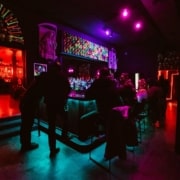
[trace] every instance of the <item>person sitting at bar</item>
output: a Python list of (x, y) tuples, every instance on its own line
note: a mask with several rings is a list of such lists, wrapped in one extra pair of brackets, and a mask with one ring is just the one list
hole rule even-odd
[(147, 88), (147, 84), (145, 79), (144, 78), (140, 78), (142, 79), (139, 79), (138, 84), (138, 88), (136, 93), (137, 101), (140, 103), (144, 102), (142, 101), (147, 101), (148, 97)]
[[(98, 75), (90, 87), (86, 90), (85, 94), (85, 98), (89, 99), (93, 99), (96, 100), (97, 111), (93, 111), (85, 114), (80, 117), (79, 132), (79, 138), (80, 140), (84, 140), (88, 138), (92, 133), (93, 132), (101, 129), (102, 134), (104, 130), (106, 125), (106, 118), (109, 111), (111, 111), (112, 107), (119, 105), (120, 97), (119, 99), (117, 88), (117, 83), (114, 79), (109, 71), (109, 69), (105, 67), (104, 67), (99, 70), (99, 74)], [(88, 128), (85, 127), (89, 126), (88, 127)]]
[[(117, 155), (119, 156), (119, 158), (124, 160), (127, 158), (126, 149), (126, 145), (129, 131), (126, 129), (130, 127), (129, 126), (128, 122), (132, 122), (127, 120), (130, 116), (129, 114), (131, 110), (131, 106), (125, 106), (122, 102), (119, 89), (117, 85), (117, 83), (111, 75), (108, 68), (103, 68), (101, 69), (100, 70), (100, 74), (99, 78), (95, 80), (89, 89), (87, 89), (86, 93), (86, 97), (88, 98), (95, 99), (96, 101), (97, 107), (97, 111), (98, 115), (102, 118), (97, 119), (101, 121), (98, 123), (104, 126), (106, 138), (106, 144), (104, 156), (106, 160), (111, 158)], [(95, 119), (94, 113), (91, 118), (91, 120)], [(135, 144), (137, 143), (135, 138)], [(135, 126), (132, 127), (135, 128)]]
[(101, 117), (103, 117), (103, 122), (101, 122), (104, 126), (104, 127), (106, 126), (105, 117), (107, 117), (108, 112), (112, 110), (113, 107), (121, 105), (120, 104), (120, 98), (119, 96), (116, 82), (112, 76), (108, 68), (104, 67), (100, 69), (100, 73), (99, 78), (95, 79), (90, 88), (89, 87), (85, 93), (85, 97), (89, 99), (95, 99), (96, 101), (97, 106), (97, 110)]
[[(119, 87), (119, 93), (122, 98), (123, 104), (126, 105), (133, 106), (135, 105), (137, 101), (136, 97), (136, 93), (134, 85), (131, 79), (132, 78), (128, 78), (126, 77), (122, 82), (121, 80), (121, 83)], [(127, 72), (126, 75), (127, 76)]]

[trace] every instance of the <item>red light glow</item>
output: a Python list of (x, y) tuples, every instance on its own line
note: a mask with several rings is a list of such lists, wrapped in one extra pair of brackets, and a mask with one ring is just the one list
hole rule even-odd
[(174, 82), (175, 76), (179, 75), (179, 72), (176, 70), (159, 70), (158, 73), (158, 79), (160, 75), (164, 75), (165, 79), (168, 79), (170, 84), (170, 92), (168, 98), (167, 96), (167, 100), (172, 100), (173, 98), (173, 91), (175, 84), (174, 86)]

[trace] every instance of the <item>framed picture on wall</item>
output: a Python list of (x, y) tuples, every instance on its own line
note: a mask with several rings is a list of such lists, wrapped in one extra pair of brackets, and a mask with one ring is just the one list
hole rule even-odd
[(35, 77), (39, 76), (42, 72), (47, 72), (47, 64), (38, 63), (34, 63), (34, 75)]
[(51, 60), (53, 61), (57, 59), (56, 51), (57, 45), (57, 29), (56, 25), (49, 23), (42, 23), (38, 25), (39, 29), (39, 54), (40, 58), (42, 58), (46, 60)]

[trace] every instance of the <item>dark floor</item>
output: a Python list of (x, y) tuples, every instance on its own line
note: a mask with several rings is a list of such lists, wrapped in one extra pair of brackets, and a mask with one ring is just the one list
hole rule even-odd
[[(19, 136), (14, 136), (10, 138), (0, 141), (0, 180), (35, 180), (39, 179), (46, 180), (95, 180), (107, 180), (111, 179), (113, 180), (117, 179), (124, 180), (180, 180), (180, 155), (177, 155), (174, 150), (176, 117), (176, 103), (168, 103), (166, 124), (165, 128), (154, 128), (148, 125), (143, 133), (142, 143), (141, 143), (136, 147), (134, 153), (132, 147), (127, 147), (128, 158), (125, 162), (117, 158), (111, 159), (111, 173), (109, 173), (89, 159), (89, 153), (81, 153), (57, 140), (57, 144), (61, 149), (60, 153), (58, 153), (55, 159), (51, 160), (49, 157), (49, 152), (47, 140), (47, 134), (42, 131), (39, 137), (36, 130), (32, 132), (32, 140), (39, 143), (39, 148), (23, 155), (19, 153), (20, 146), (19, 141)], [(92, 150), (92, 157), (104, 166), (108, 168), (108, 162), (103, 159), (105, 143)]]

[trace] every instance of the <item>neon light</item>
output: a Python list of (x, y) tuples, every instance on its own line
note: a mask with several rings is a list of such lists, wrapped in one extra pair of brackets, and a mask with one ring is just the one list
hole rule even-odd
[(174, 76), (179, 75), (179, 72), (178, 71), (174, 72), (171, 70), (159, 70), (158, 73), (158, 78), (160, 75), (164, 75), (165, 79), (169, 79), (170, 81), (170, 93), (169, 97), (165, 98), (168, 100), (172, 100), (173, 96), (173, 92), (174, 82)]
[(11, 19), (8, 23), (7, 21), (7, 26), (11, 25), (12, 24), (17, 23), (18, 25), (18, 21), (17, 18), (15, 18)]
[(2, 18), (5, 18), (6, 16), (10, 11), (11, 10), (6, 10), (4, 14), (3, 13)]
[(137, 91), (139, 87), (138, 86), (139, 77), (139, 73), (135, 73), (135, 88)]
[(14, 18), (13, 16), (13, 13), (9, 13), (8, 16), (7, 15), (5, 19), (4, 20), (6, 24), (8, 21), (12, 21), (10, 20)]
[(18, 24), (18, 21), (17, 20), (13, 20), (15, 21), (7, 22), (7, 26), (9, 26), (13, 24)]
[(2, 3), (1, 5), (0, 3), (0, 15), (3, 20), (4, 20), (3, 27), (6, 30), (2, 30), (4, 31), (0, 33), (3, 33), (3, 40), (5, 40), (9, 42), (13, 42), (12, 41), (19, 43), (24, 44), (24, 37), (23, 39), (21, 28), (19, 27), (19, 23), (16, 17), (14, 17), (14, 15), (10, 10), (5, 8)]
[(170, 79), (171, 79), (170, 88), (170, 97), (166, 99), (168, 100), (172, 100), (172, 96), (174, 84), (174, 76), (179, 75), (179, 72), (175, 73), (172, 73)]
[(2, 10), (3, 6), (3, 4), (0, 4), (0, 12)]

